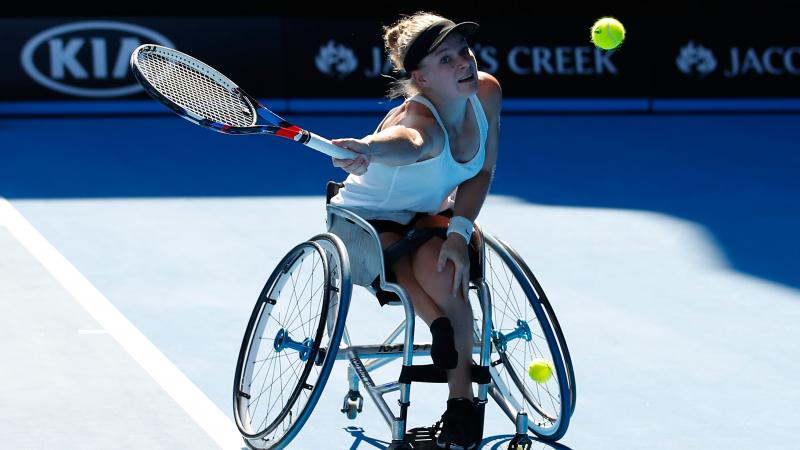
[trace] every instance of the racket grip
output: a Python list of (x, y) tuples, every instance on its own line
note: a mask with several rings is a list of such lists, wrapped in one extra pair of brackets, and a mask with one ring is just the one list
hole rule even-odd
[(356, 159), (359, 154), (337, 146), (331, 143), (331, 141), (308, 131), (309, 139), (304, 145), (335, 158), (340, 159)]

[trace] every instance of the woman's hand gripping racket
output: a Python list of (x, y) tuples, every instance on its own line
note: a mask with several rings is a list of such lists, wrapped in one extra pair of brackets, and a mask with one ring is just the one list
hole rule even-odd
[[(225, 134), (271, 134), (294, 140), (337, 159), (355, 159), (357, 154), (334, 145), (328, 140), (290, 123), (265, 107), (222, 74), (204, 63), (184, 53), (160, 45), (146, 44), (138, 47), (132, 54), (130, 64), (135, 77), (148, 93), (182, 117), (196, 124)], [(271, 124), (267, 125), (256, 125), (259, 115)]]

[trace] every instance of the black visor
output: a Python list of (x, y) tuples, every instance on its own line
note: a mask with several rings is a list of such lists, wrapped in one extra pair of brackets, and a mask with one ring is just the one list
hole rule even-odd
[(410, 45), (403, 61), (403, 68), (407, 74), (418, 68), (419, 64), (423, 58), (435, 50), (451, 33), (456, 32), (468, 37), (477, 32), (479, 25), (473, 22), (463, 22), (456, 24), (452, 21), (448, 20), (441, 20), (431, 25), (419, 34)]

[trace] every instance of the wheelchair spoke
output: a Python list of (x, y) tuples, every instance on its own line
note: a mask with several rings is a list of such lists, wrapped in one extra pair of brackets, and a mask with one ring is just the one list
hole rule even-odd
[[(285, 404), (284, 393), (287, 385), (293, 382), (293, 378), (290, 378), (280, 385), (279, 394), (281, 401), (280, 403), (273, 403), (269, 410), (267, 412), (267, 417), (269, 414), (276, 406), (280, 407), (279, 411), (282, 410)], [(294, 362), (288, 361), (288, 357), (286, 363), (290, 366), (285, 370), (281, 370), (281, 378), (279, 378), (279, 382), (283, 375), (291, 369), (296, 374), (295, 365), (299, 364), (299, 360), (295, 360)], [(270, 388), (270, 394), (275, 384), (274, 381)], [(283, 369), (282, 363), (280, 368)]]
[[(502, 311), (502, 319), (497, 328), (504, 329), (505, 318), (508, 317), (507, 311), (509, 305), (507, 301), (504, 301), (504, 308)], [(491, 278), (493, 280), (489, 281), (490, 287), (493, 291), (503, 289), (503, 287), (498, 285), (500, 283), (495, 282), (495, 278)], [(497, 295), (501, 292), (495, 292), (495, 295), (493, 297), (493, 301), (495, 298), (500, 301), (501, 298), (507, 298), (508, 292), (506, 291), (504, 297)], [(487, 263), (490, 267), (491, 272), (494, 276), (498, 276), (496, 272), (493, 264)]]
[[(514, 321), (512, 322), (516, 322), (517, 318), (516, 316), (512, 316), (508, 315), (505, 311), (499, 311), (501, 316), (502, 316), (503, 320), (508, 319)], [(496, 327), (496, 329), (502, 332), (513, 331), (513, 329), (508, 329), (502, 326), (501, 322), (500, 326)]]
[(279, 357), (279, 355), (275, 355), (268, 358), (263, 359), (258, 361), (254, 361), (253, 363), (254, 367), (257, 364), (261, 363), (257, 371), (253, 374), (253, 378), (257, 379), (262, 369), (266, 366), (270, 367), (270, 368), (274, 366), (265, 364), (267, 361), (271, 361)]
[[(264, 393), (271, 393), (272, 389), (275, 385), (275, 377), (278, 376), (277, 373), (280, 370), (282, 376), (288, 369), (282, 371), (282, 367), (280, 363), (278, 365), (278, 371), (274, 371), (273, 372), (273, 377), (269, 388), (269, 392), (265, 392), (264, 387), (267, 377), (265, 377), (261, 387), (260, 394), (250, 399), (251, 405), (254, 400), (258, 401), (258, 399), (262, 397)], [(292, 365), (296, 365), (299, 360), (296, 360)], [(267, 395), (268, 399), (271, 395)], [(270, 367), (275, 367), (274, 365)]]
[[(249, 399), (250, 403), (252, 406), (251, 414), (251, 418), (254, 417), (256, 412), (257, 412), (261, 397), (264, 391), (264, 387), (267, 380), (268, 375), (272, 370), (272, 381), (270, 384), (270, 389), (274, 382), (274, 370), (275, 365), (271, 365), (267, 375), (263, 379), (261, 386), (259, 390), (260, 394), (255, 398), (255, 402), (251, 401), (254, 399)], [(280, 361), (277, 361), (278, 366), (280, 363)]]
[[(313, 284), (314, 278), (313, 280), (314, 274), (313, 270), (319, 266), (315, 263), (313, 267), (310, 278), (306, 282), (301, 292), (297, 295), (293, 295), (292, 302), (292, 308), (289, 313), (290, 314), (294, 313), (294, 311), (301, 311), (301, 303), (300, 298), (303, 297), (305, 292), (309, 285)], [(299, 314), (296, 316), (294, 316), (285, 328), (290, 329), (294, 322), (300, 316)], [(293, 289), (293, 294), (297, 292), (296, 287), (297, 287), (296, 280), (292, 276)], [(314, 296), (313, 294), (309, 296), (308, 304), (312, 301)], [(305, 305), (303, 303), (303, 308)]]
[[(269, 388), (269, 392), (267, 396), (267, 401), (269, 404), (267, 412), (265, 414), (265, 420), (271, 417), (271, 413), (277, 406), (279, 412), (283, 410), (285, 405), (285, 401), (283, 395), (285, 388), (286, 384), (291, 382), (291, 379), (287, 380), (285, 383), (281, 384), (278, 390), (278, 397), (282, 401), (278, 402), (272, 401), (273, 388), (280, 382), (280, 377), (277, 384), (274, 379)], [(289, 369), (283, 371), (283, 364), (279, 361), (279, 371), (281, 371), (281, 375)]]
[[(273, 390), (278, 383), (279, 385), (282, 376), (288, 371), (283, 369), (283, 358), (279, 358), (277, 362), (277, 370), (273, 372), (273, 376), (269, 388), (269, 390), (266, 397), (268, 405), (268, 409), (265, 415), (265, 418), (269, 417), (270, 413), (277, 404), (272, 402), (272, 396)], [(279, 391), (282, 396), (283, 390), (283, 386)], [(262, 394), (258, 395), (263, 395), (264, 391), (262, 386)]]
[(311, 335), (310, 327), (306, 327), (306, 326), (320, 318), (323, 315), (317, 314), (313, 316), (302, 322), (292, 330), (291, 329), (290, 334), (292, 334), (296, 331), (302, 328), (306, 336)]
[[(317, 295), (324, 287), (324, 285), (320, 285), (315, 288), (309, 297), (308, 301), (302, 306), (304, 307), (307, 303), (310, 316), (307, 320), (303, 321), (298, 325), (291, 329), (291, 333), (303, 327), (303, 331), (306, 336), (310, 336), (312, 333), (312, 327), (306, 328), (311, 322), (320, 317), (321, 314), (312, 315), (314, 306), (315, 306), (312, 302)], [(302, 316), (299, 313), (289, 324), (290, 327), (295, 325), (296, 320)], [(299, 304), (300, 303), (298, 300), (298, 313), (300, 309)]]
[[(281, 356), (279, 355), (281, 354), (275, 354), (273, 355), (263, 359), (253, 361), (252, 365), (253, 364), (263, 363), (264, 362), (273, 360)], [(254, 375), (254, 379), (256, 377), (257, 373), (255, 373)]]
[(270, 313), (270, 318), (272, 318), (281, 328), (286, 329), (287, 329), (280, 317)]
[[(264, 380), (260, 389), (259, 394), (256, 398), (255, 404), (252, 409), (252, 417), (256, 417), (256, 413), (260, 405), (262, 396), (265, 392), (264, 386), (266, 383), (267, 377), (264, 377)], [(272, 370), (272, 379), (269, 385), (269, 392), (267, 396), (268, 401), (271, 397), (272, 388), (274, 384), (276, 370)], [(270, 366), (274, 369), (280, 370), (280, 361), (276, 361), (276, 365)], [(265, 422), (269, 416), (268, 413), (264, 415)], [(261, 426), (261, 424), (258, 425)]]
[[(290, 280), (292, 284), (292, 294), (290, 302), (291, 307), (287, 314), (290, 317), (295, 317), (294, 312), (300, 309), (300, 300), (309, 284), (313, 283), (313, 270), (318, 266), (315, 262), (312, 268), (311, 277), (307, 280), (305, 282), (302, 289), (299, 293), (297, 288), (298, 284), (297, 279), (303, 271), (303, 264), (305, 264), (305, 260), (303, 260), (297, 272), (290, 277)], [(293, 323), (289, 322), (286, 328), (288, 329)]]

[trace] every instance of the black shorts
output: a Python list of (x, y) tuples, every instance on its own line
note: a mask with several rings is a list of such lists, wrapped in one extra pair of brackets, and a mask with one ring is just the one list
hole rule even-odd
[[(367, 222), (371, 224), (378, 233), (390, 232), (397, 233), (401, 235), (404, 235), (413, 228), (417, 221), (430, 215), (426, 213), (417, 213), (410, 221), (409, 223), (405, 225), (389, 220), (368, 220)], [(453, 210), (446, 210), (436, 214), (451, 218), (453, 215)]]

